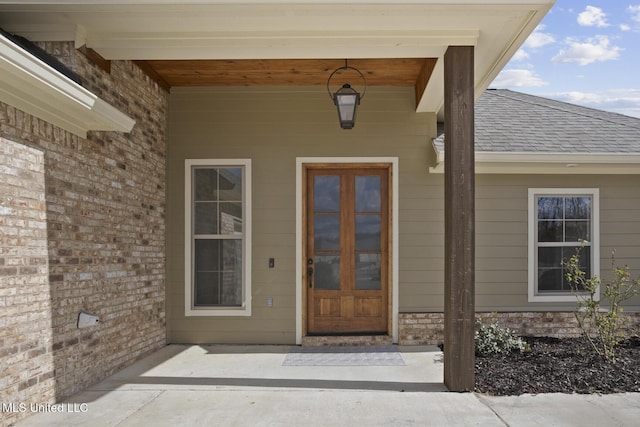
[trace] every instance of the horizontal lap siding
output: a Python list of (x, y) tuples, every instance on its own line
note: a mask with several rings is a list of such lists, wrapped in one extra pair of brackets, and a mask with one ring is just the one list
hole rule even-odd
[[(228, 342), (295, 343), (295, 202), (295, 157), (357, 157), (394, 156), (399, 158), (399, 292), (399, 312), (437, 312), (443, 310), (444, 276), (444, 175), (428, 173), (433, 116), (413, 113), (412, 95), (410, 91), (374, 88), (363, 101), (355, 129), (348, 131), (340, 130), (333, 105), (323, 89), (279, 90), (239, 89), (176, 90), (171, 95), (167, 232), (168, 292), (167, 304), (170, 340), (176, 342)], [(601, 263), (603, 277), (607, 277), (611, 251), (616, 247), (618, 263), (640, 268), (640, 185), (635, 177), (596, 175), (592, 176), (574, 175), (477, 175), (476, 181), (476, 306), (478, 311), (536, 311), (572, 309), (574, 304), (528, 303), (527, 298), (527, 204), (528, 188), (563, 187), (600, 188), (601, 216)], [(184, 158), (251, 158), (253, 178), (253, 315), (249, 318), (216, 318), (184, 317)], [(268, 269), (268, 258), (275, 258), (275, 269)], [(273, 308), (265, 306), (268, 297), (273, 297)], [(633, 305), (640, 306), (637, 297)]]
[[(400, 251), (407, 254), (420, 253), (420, 259), (400, 261), (401, 302), (419, 298), (423, 306), (430, 304), (435, 307), (441, 304), (441, 263), (430, 260), (437, 255), (426, 242), (437, 242), (442, 247), (442, 203), (435, 196), (442, 191), (441, 178), (427, 173), (430, 146), (431, 122), (435, 127), (435, 116), (414, 113), (413, 92), (409, 89), (371, 88), (361, 104), (355, 129), (347, 131), (339, 129), (336, 111), (324, 88), (292, 89), (175, 89), (170, 98), (169, 179), (167, 230), (169, 238), (167, 247), (168, 293), (167, 303), (169, 338), (171, 342), (228, 343), (294, 343), (296, 319), (295, 287), (296, 283), (295, 185), (296, 175), (296, 157), (399, 157), (401, 224), (405, 211), (407, 226), (400, 226)], [(253, 181), (252, 194), (253, 238), (252, 259), (252, 317), (184, 317), (184, 160), (188, 158), (251, 158)], [(268, 258), (275, 258), (275, 269), (268, 269)], [(423, 206), (414, 211), (403, 208), (412, 204)], [(273, 298), (273, 307), (267, 307), (268, 297)], [(412, 239), (417, 232), (425, 238)], [(426, 261), (431, 271), (423, 269)]]
[[(528, 303), (528, 251), (527, 246), (528, 188), (600, 188), (600, 253), (601, 275), (603, 279), (610, 279), (611, 251), (616, 248), (616, 265), (628, 264), (635, 269), (634, 273), (636, 278), (640, 267), (640, 183), (637, 177), (596, 175), (590, 176), (558, 175), (554, 176), (478, 175), (476, 181), (476, 307), (477, 311), (557, 310), (574, 308), (576, 304), (542, 303)], [(631, 309), (637, 309), (640, 304), (640, 299), (636, 298), (627, 305)]]

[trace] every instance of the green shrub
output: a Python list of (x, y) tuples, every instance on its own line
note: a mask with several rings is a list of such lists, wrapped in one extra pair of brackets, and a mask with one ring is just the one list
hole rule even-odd
[(514, 352), (524, 352), (530, 350), (530, 346), (519, 337), (510, 329), (499, 325), (497, 319), (494, 318), (489, 324), (485, 323), (477, 322), (477, 329), (475, 333), (475, 353), (479, 356), (485, 356), (493, 354), (506, 354)]
[[(609, 362), (615, 362), (615, 349), (618, 344), (625, 339), (625, 329), (627, 318), (622, 316), (623, 309), (621, 303), (638, 294), (640, 290), (640, 278), (632, 281), (628, 266), (623, 268), (615, 266), (614, 254), (612, 254), (612, 266), (613, 278), (611, 282), (603, 284), (598, 276), (588, 277), (580, 267), (580, 247), (565, 265), (567, 270), (566, 277), (576, 295), (578, 309), (574, 314), (585, 338), (595, 352)], [(600, 301), (596, 296), (599, 289), (601, 296), (608, 304), (608, 308), (603, 308)]]

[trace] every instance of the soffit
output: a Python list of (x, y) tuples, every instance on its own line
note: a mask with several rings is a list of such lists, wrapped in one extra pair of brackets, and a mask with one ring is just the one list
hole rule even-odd
[[(194, 86), (199, 79), (206, 85), (210, 68), (228, 64), (230, 72), (219, 72), (216, 80), (230, 85), (238, 83), (233, 67), (245, 65), (245, 84), (266, 85), (278, 78), (285, 84), (299, 84), (304, 79), (320, 77), (316, 84), (326, 84), (329, 62), (307, 68), (301, 62), (286, 64), (283, 60), (337, 59), (336, 63), (344, 59), (384, 60), (364, 72), (371, 77), (371, 84), (400, 84), (390, 79), (412, 80), (417, 92), (417, 111), (440, 112), (444, 99), (443, 56), (448, 46), (475, 45), (475, 91), (480, 95), (532, 31), (553, 4), (553, 0), (469, 0), (465, 1), (407, 0), (402, 2), (353, 0), (349, 1), (316, 0), (312, 3), (278, 0), (246, 0), (242, 2), (201, 0), (192, 0), (187, 3), (167, 0), (90, 0), (40, 1), (24, 0), (11, 2), (0, 2), (0, 27), (35, 41), (75, 40), (77, 46), (87, 45), (106, 59), (146, 60), (169, 79), (184, 80), (191, 76)], [(400, 76), (408, 59), (430, 59), (430, 67), (412, 68), (413, 77)], [(264, 70), (263, 78), (249, 70)], [(276, 66), (290, 71), (277, 72), (270, 68)], [(243, 60), (264, 60), (252, 62), (233, 62)], [(169, 60), (182, 61), (170, 65)]]
[[(341, 59), (292, 59), (286, 60), (260, 59), (258, 60), (155, 60), (145, 61), (171, 86), (304, 86), (325, 85), (328, 77), (334, 70), (345, 65), (345, 61)], [(368, 86), (414, 86), (419, 73), (426, 67), (434, 68), (436, 59), (409, 58), (397, 58), (393, 59), (356, 59), (347, 61), (348, 65), (362, 71)], [(351, 83), (360, 84), (359, 76), (353, 71), (352, 70), (338, 71), (332, 79), (332, 84), (343, 84), (342, 77), (350, 79)]]

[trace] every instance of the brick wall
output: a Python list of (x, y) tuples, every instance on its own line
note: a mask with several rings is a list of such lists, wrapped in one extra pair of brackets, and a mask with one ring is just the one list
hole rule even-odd
[[(574, 316), (573, 312), (504, 312), (496, 313), (499, 324), (514, 330), (517, 335), (524, 336), (573, 337), (578, 337), (581, 333)], [(399, 313), (399, 345), (437, 345), (443, 342), (444, 336), (444, 313)], [(624, 313), (631, 318), (628, 324), (630, 331), (640, 332), (640, 313)], [(476, 319), (485, 322), (490, 322), (495, 313), (476, 313)]]
[[(0, 367), (0, 403), (33, 401), (52, 402), (54, 397), (54, 367), (52, 354), (51, 308), (48, 274), (45, 197), (44, 152), (0, 138)], [(19, 414), (5, 411), (1, 415), (4, 424), (14, 421)]]
[[(83, 139), (0, 102), (0, 134), (4, 156), (0, 158), (1, 184), (25, 198), (25, 202), (0, 195), (0, 237), (2, 244), (0, 255), (0, 325), (0, 394), (2, 401), (45, 403), (68, 396), (109, 375), (165, 344), (164, 265), (165, 223), (165, 169), (167, 94), (159, 88), (135, 65), (128, 61), (113, 61), (110, 74), (100, 70), (73, 49), (73, 43), (49, 43), (41, 45), (81, 75), (84, 86), (137, 121), (131, 134), (112, 132), (91, 132)], [(77, 329), (77, 317), (82, 309), (99, 315), (100, 324), (86, 329)], [(39, 187), (32, 183), (39, 176)], [(26, 232), (30, 240), (19, 237)]]

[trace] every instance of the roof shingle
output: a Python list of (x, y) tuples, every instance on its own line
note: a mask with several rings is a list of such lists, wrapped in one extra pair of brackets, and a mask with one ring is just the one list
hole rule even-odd
[[(570, 153), (640, 153), (640, 119), (553, 100), (504, 89), (488, 89), (475, 104), (475, 152)], [(444, 135), (439, 132), (439, 136), (433, 141), (438, 151), (444, 150)]]

